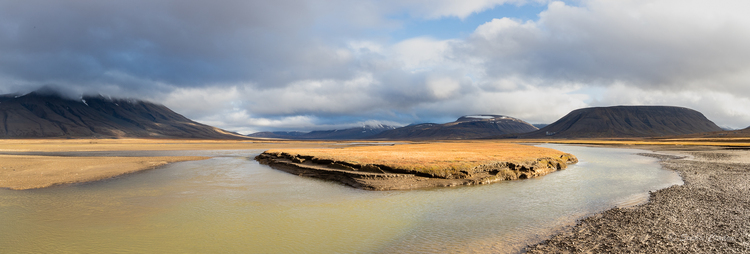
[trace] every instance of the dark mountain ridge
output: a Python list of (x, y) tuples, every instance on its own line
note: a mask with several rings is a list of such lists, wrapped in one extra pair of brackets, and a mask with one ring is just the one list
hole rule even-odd
[(372, 139), (405, 140), (433, 140), (456, 139), (475, 139), (510, 134), (524, 133), (539, 130), (536, 127), (522, 120), (516, 118), (500, 115), (475, 115), (471, 116), (462, 116), (454, 122), (442, 124), (427, 123), (407, 126), (383, 132), (369, 138)]
[(41, 90), (23, 95), (17, 95), (9, 94), (0, 96), (0, 138), (55, 138), (59, 137), (76, 138), (114, 138), (123, 137), (146, 138), (185, 138), (208, 139), (236, 139), (243, 137), (238, 134), (229, 132), (203, 124), (195, 122), (171, 110), (165, 106), (144, 101), (129, 99), (118, 99), (101, 96), (82, 96), (79, 100), (71, 99), (49, 90)]
[(247, 135), (251, 137), (267, 138), (286, 139), (309, 140), (353, 140), (364, 139), (380, 133), (384, 131), (395, 129), (396, 127), (385, 125), (365, 125), (363, 126), (344, 129), (303, 132), (296, 131), (286, 132), (281, 131), (277, 132), (260, 132)]
[(616, 106), (612, 107), (599, 107), (576, 109), (557, 121), (535, 132), (518, 135), (519, 138), (624, 138), (647, 137), (674, 136), (706, 132), (722, 131), (722, 129), (699, 112), (688, 108), (668, 106)]

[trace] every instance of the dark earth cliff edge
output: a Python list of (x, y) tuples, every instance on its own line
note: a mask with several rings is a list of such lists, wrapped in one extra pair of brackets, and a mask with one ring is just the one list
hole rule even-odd
[(429, 174), (382, 165), (362, 165), (339, 161), (320, 159), (310, 156), (295, 154), (265, 152), (254, 158), (259, 162), (280, 170), (296, 175), (316, 178), (338, 182), (353, 187), (368, 190), (401, 190), (438, 187), (451, 187), (463, 185), (488, 184), (500, 181), (531, 178), (545, 175), (555, 171), (567, 168), (567, 164), (572, 164), (578, 161), (575, 156), (568, 154), (561, 155), (560, 158), (542, 158), (522, 163), (500, 162), (489, 162), (469, 170), (461, 171), (455, 174)]

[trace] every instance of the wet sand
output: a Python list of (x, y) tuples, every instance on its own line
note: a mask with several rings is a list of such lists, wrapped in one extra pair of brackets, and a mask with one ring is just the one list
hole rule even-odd
[(7, 152), (70, 152), (93, 151), (173, 151), (196, 150), (240, 150), (263, 149), (286, 148), (308, 148), (331, 147), (342, 147), (341, 142), (314, 141), (265, 141), (257, 140), (253, 141), (239, 140), (196, 140), (174, 139), (0, 139), (0, 153)]
[(72, 157), (48, 156), (4, 155), (0, 155), (0, 188), (19, 190), (43, 188), (58, 185), (95, 181), (159, 167), (174, 162), (208, 159), (208, 157), (188, 156), (153, 157)]
[[(196, 150), (251, 150), (292, 147), (296, 148), (313, 147), (340, 147), (347, 146), (336, 142), (300, 142), (216, 140), (136, 139), (5, 139), (0, 141), (0, 188), (19, 190), (43, 188), (58, 185), (96, 181), (145, 170), (156, 168), (174, 162), (208, 159), (208, 157), (190, 156), (131, 156), (127, 157), (113, 156), (96, 156), (74, 155), (78, 152), (95, 152), (114, 151), (115, 153), (127, 151), (173, 151)], [(60, 157), (60, 153), (67, 154)]]
[(652, 192), (648, 203), (629, 208), (616, 208), (580, 220), (577, 224), (550, 239), (526, 249), (529, 253), (743, 253), (750, 252), (750, 150), (714, 147), (647, 146), (637, 148), (654, 150), (657, 155), (649, 155), (659, 158), (664, 168), (679, 172), (685, 184)]

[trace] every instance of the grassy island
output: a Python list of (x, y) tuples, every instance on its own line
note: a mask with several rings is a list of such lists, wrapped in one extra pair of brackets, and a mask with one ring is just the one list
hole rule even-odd
[[(517, 144), (501, 143), (466, 142), (459, 143), (404, 144), (388, 146), (361, 146), (332, 149), (273, 149), (265, 152), (256, 158), (261, 162), (291, 173), (338, 181), (354, 187), (376, 190), (405, 189), (490, 183), (505, 180), (523, 179), (541, 176), (557, 170), (566, 168), (567, 164), (578, 162), (575, 156), (552, 149)], [(387, 184), (383, 182), (392, 182), (395, 184)]]

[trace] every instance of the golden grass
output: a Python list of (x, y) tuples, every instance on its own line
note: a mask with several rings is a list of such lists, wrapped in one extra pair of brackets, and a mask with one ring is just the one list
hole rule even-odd
[[(0, 140), (0, 152), (64, 152), (87, 151), (147, 151), (186, 150), (267, 150), (312, 155), (319, 157), (359, 164), (378, 164), (420, 171), (431, 171), (444, 169), (461, 170), (494, 161), (521, 162), (539, 158), (561, 156), (562, 152), (551, 149), (519, 145), (514, 143), (550, 143), (596, 145), (665, 145), (750, 147), (750, 137), (729, 137), (723, 138), (638, 139), (626, 140), (520, 140), (516, 139), (464, 141), (450, 141), (420, 144), (410, 144), (390, 146), (353, 146), (345, 142), (305, 141), (206, 140), (152, 139), (8, 139)], [(65, 183), (92, 181), (150, 168), (172, 162), (199, 159), (183, 157), (129, 157), (125, 158), (105, 157), (69, 157), (0, 155), (0, 188), (37, 188)]]
[(0, 188), (6, 188), (18, 190), (40, 188), (61, 184), (94, 181), (153, 168), (174, 162), (207, 159), (207, 157), (187, 156), (161, 157), (71, 157), (49, 156), (1, 155), (0, 155)]
[(50, 152), (93, 151), (156, 151), (179, 150), (247, 150), (292, 147), (332, 147), (341, 146), (336, 142), (332, 142), (278, 141), (259, 141), (237, 140), (190, 140), (168, 139), (0, 139), (0, 152)]
[(508, 162), (519, 163), (533, 161), (545, 157), (558, 158), (565, 153), (553, 149), (508, 143), (484, 142), (466, 142), (462, 143), (451, 142), (445, 143), (409, 144), (387, 146), (368, 146), (350, 147), (335, 149), (272, 149), (266, 153), (285, 153), (296, 155), (312, 156), (321, 159), (325, 159), (363, 165), (372, 164), (389, 166), (389, 167), (429, 173), (440, 170), (450, 170), (454, 171), (468, 169), (494, 162)]
[(513, 142), (518, 142), (523, 143), (527, 142), (532, 143), (546, 143), (569, 144), (598, 145), (659, 145), (682, 146), (713, 146), (736, 147), (746, 147), (750, 146), (750, 142), (746, 139), (674, 139), (652, 140), (576, 140), (572, 139), (570, 140), (518, 140)]

